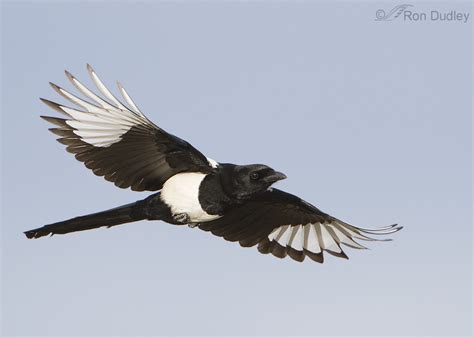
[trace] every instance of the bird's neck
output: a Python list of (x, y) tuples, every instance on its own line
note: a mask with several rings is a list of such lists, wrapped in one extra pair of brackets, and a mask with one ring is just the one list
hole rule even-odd
[(226, 181), (225, 177), (222, 176), (226, 174), (220, 171), (216, 171), (207, 175), (200, 184), (199, 191), (199, 201), (202, 207), (208, 214), (215, 215), (222, 215), (228, 207), (241, 203), (240, 201), (230, 195), (225, 189)]

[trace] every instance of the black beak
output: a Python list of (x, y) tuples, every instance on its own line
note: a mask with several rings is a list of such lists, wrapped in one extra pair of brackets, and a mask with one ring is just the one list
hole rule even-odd
[(265, 181), (269, 183), (273, 183), (278, 181), (281, 180), (286, 179), (287, 177), (286, 175), (280, 172), (276, 172), (276, 171), (271, 174), (265, 177), (264, 180)]

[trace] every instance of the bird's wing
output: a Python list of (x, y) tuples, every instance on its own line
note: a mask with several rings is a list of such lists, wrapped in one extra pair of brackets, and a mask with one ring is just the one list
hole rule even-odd
[(129, 188), (136, 191), (155, 191), (161, 189), (164, 182), (170, 177), (180, 172), (193, 171), (208, 172), (218, 165), (215, 161), (209, 159), (187, 142), (165, 131), (154, 124), (144, 115), (140, 111), (123, 87), (118, 83), (119, 90), (128, 106), (119, 101), (104, 85), (90, 65), (87, 66), (91, 79), (105, 98), (101, 98), (92, 92), (68, 72), (66, 74), (71, 83), (92, 102), (86, 101), (51, 83), (52, 87), (62, 96), (80, 108), (73, 108), (42, 99), (48, 106), (65, 115), (65, 119), (53, 117), (41, 116), (47, 121), (54, 124), (60, 128), (51, 128), (50, 131), (59, 136), (58, 141), (67, 146), (66, 150), (76, 155), (76, 159), (82, 162), (98, 176), (103, 176), (120, 188)]
[(356, 241), (360, 240), (371, 241), (380, 239), (371, 238), (371, 235), (388, 235), (401, 229), (402, 227), (395, 225), (377, 229), (364, 229), (353, 226), (322, 212), (314, 206), (295, 196), (277, 189), (271, 189), (236, 208), (229, 211), (222, 217), (213, 221), (198, 224), (199, 228), (208, 231), (229, 241), (238, 241), (243, 247), (250, 247), (258, 244), (258, 250), (262, 253), (271, 253), (275, 256), (282, 258), (288, 255), (295, 260), (303, 261), (306, 256), (322, 264), (324, 251), (338, 257), (347, 258), (340, 244), (359, 249), (366, 249)]

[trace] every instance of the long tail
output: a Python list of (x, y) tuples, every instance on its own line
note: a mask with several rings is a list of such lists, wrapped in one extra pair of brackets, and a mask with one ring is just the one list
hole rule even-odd
[(102, 227), (110, 227), (121, 224), (142, 220), (147, 218), (146, 214), (143, 209), (143, 201), (138, 201), (133, 203), (132, 203), (108, 210), (83, 216), (77, 217), (64, 221), (51, 224), (35, 229), (23, 232), (27, 238), (37, 238), (51, 234), (64, 234), (72, 232), (87, 230)]

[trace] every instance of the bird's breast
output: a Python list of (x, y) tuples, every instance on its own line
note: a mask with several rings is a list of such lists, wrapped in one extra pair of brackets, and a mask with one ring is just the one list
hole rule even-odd
[(171, 210), (172, 214), (186, 213), (190, 219), (190, 221), (194, 223), (210, 221), (218, 218), (221, 216), (208, 214), (202, 207), (199, 201), (199, 188), (206, 174), (200, 173), (180, 173), (171, 177), (165, 182), (161, 191), (161, 199)]

